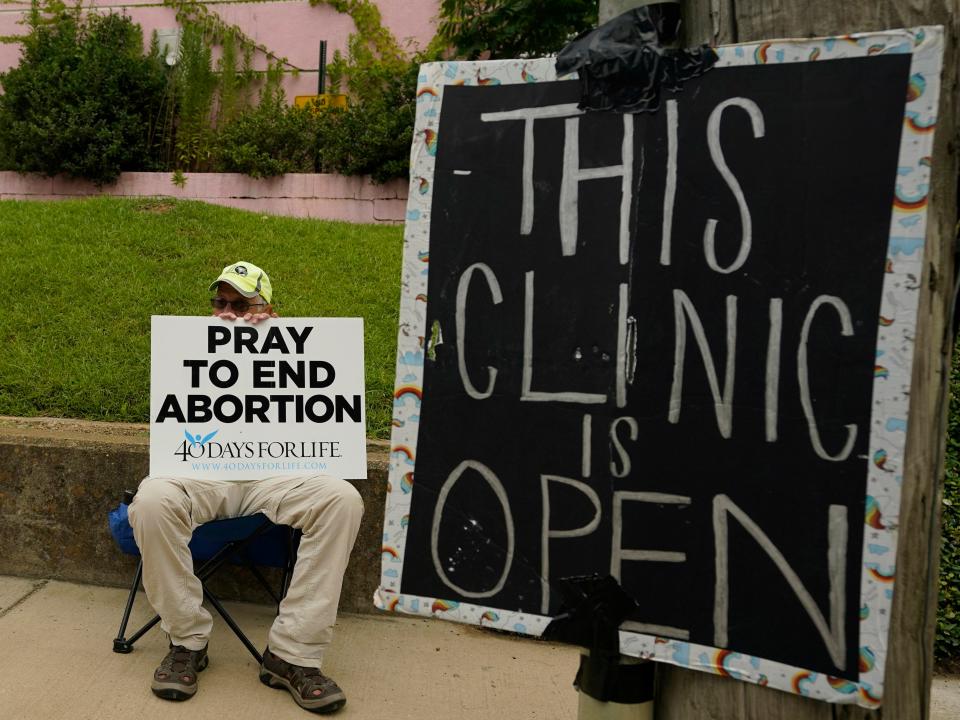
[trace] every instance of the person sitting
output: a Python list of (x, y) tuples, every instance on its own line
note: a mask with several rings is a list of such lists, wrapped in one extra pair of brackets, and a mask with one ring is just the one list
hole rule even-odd
[[(161, 619), (161, 627), (169, 636), (170, 649), (153, 675), (152, 693), (167, 700), (187, 700), (197, 694), (198, 675), (208, 664), (208, 640), (212, 626), (211, 614), (202, 606), (202, 584), (194, 574), (188, 545), (195, 527), (216, 519), (263, 513), (273, 522), (303, 531), (290, 586), (269, 633), (259, 679), (270, 686), (286, 688), (301, 708), (322, 713), (332, 712), (344, 706), (347, 696), (335, 682), (321, 672), (322, 662), (331, 642), (343, 578), (360, 525), (364, 505), (358, 492), (348, 481), (322, 474), (308, 476), (276, 475), (252, 481), (237, 481), (149, 476), (143, 479), (129, 509), (129, 520), (143, 560), (143, 585), (148, 599)], [(241, 260), (226, 267), (211, 285), (213, 315), (223, 320), (256, 324), (278, 316), (273, 310), (271, 281), (263, 269)]]

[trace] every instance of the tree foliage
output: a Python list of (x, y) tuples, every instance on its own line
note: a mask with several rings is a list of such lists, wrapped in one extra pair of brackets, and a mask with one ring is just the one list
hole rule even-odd
[[(61, 0), (34, 0), (21, 65), (0, 78), (7, 93), (0, 97), (0, 168), (53, 175), (63, 172), (103, 184), (112, 182), (122, 170), (174, 170), (177, 183), (187, 182), (184, 172), (211, 171), (242, 172), (258, 178), (293, 172), (329, 172), (372, 175), (377, 182), (407, 175), (414, 116), (418, 63), (437, 58), (437, 53), (412, 57), (383, 25), (378, 7), (370, 0), (313, 0), (350, 15), (356, 27), (343, 54), (337, 53), (329, 66), (330, 90), (349, 94), (347, 108), (289, 108), (280, 86), (284, 75), (293, 72), (289, 62), (250, 40), (241, 31), (191, 0), (162, 0), (174, 9), (183, 28), (176, 64), (168, 68), (161, 56), (157, 35), (144, 57), (140, 28), (123, 16), (67, 9)], [(267, 72), (253, 70), (253, 52), (264, 53), (269, 61)], [(220, 57), (214, 68), (212, 46), (220, 45)], [(260, 99), (250, 97), (253, 84), (261, 85)]]
[(242, 111), (219, 127), (215, 157), (218, 169), (229, 172), (241, 172), (256, 178), (277, 176), (292, 172), (314, 172), (316, 168), (317, 134), (314, 114), (308, 109), (288, 106), (281, 84), (282, 76), (279, 66), (273, 66), (268, 73), (257, 104)]
[(597, 25), (598, 3), (594, 0), (550, 0), (549, 4), (538, 0), (442, 0), (438, 31), (438, 36), (445, 42), (456, 49), (457, 56), (472, 59), (483, 57), (494, 59), (543, 56), (557, 53), (574, 36)]
[(212, 55), (210, 46), (206, 43), (201, 29), (192, 25), (186, 25), (182, 33), (179, 56), (172, 79), (175, 90), (177, 119), (175, 134), (176, 168), (195, 171), (210, 169), (214, 132), (212, 121), (214, 101), (218, 88), (218, 76), (213, 72), (211, 61)]
[(357, 29), (348, 39), (346, 56), (336, 51), (328, 69), (330, 92), (346, 92), (350, 99), (347, 108), (317, 108), (318, 170), (349, 175), (369, 174), (376, 183), (407, 176), (416, 105), (416, 89), (419, 64), (440, 57), (432, 47), (417, 56), (405, 51), (383, 24), (379, 9), (371, 0), (310, 0), (314, 4), (323, 3), (351, 16)]
[(318, 116), (318, 152), (321, 171), (350, 175), (369, 174), (375, 182), (385, 182), (392, 178), (407, 176), (416, 105), (415, 96), (418, 65), (407, 61), (401, 72), (389, 75), (393, 81), (379, 92), (367, 94), (350, 103), (346, 109), (331, 108), (321, 110)]
[(77, 11), (67, 10), (60, 4), (49, 4), (43, 8), (35, 2), (29, 18), (30, 32), (24, 40), (21, 63), (0, 76), (0, 144), (6, 168), (49, 175), (63, 172), (73, 176), (89, 178), (100, 184), (112, 182), (122, 170), (151, 168), (150, 144), (153, 133), (153, 112), (162, 98), (165, 83), (163, 69), (157, 56), (144, 56), (141, 29), (125, 15), (114, 14), (81, 16)]

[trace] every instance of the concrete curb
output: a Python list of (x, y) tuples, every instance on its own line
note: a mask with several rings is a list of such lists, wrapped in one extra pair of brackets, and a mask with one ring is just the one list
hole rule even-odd
[(169, 198), (201, 201), (260, 213), (361, 223), (403, 223), (409, 182), (403, 178), (391, 180), (382, 185), (374, 184), (370, 177), (291, 173), (275, 178), (254, 178), (236, 173), (185, 173), (183, 187), (172, 184), (170, 172), (123, 172), (114, 184), (98, 187), (89, 181), (60, 176), (22, 175), (12, 171), (0, 171), (0, 200), (63, 200), (99, 196), (135, 198)]
[[(119, 552), (107, 528), (107, 513), (119, 503), (124, 490), (135, 490), (149, 467), (147, 426), (141, 425), (41, 418), (0, 418), (0, 574), (74, 581), (109, 586), (129, 586), (136, 566), (136, 560)], [(379, 582), (384, 499), (389, 459), (388, 444), (381, 441), (368, 441), (368, 479), (352, 481), (365, 501), (365, 514), (344, 583), (340, 609), (349, 612), (373, 612), (372, 595)], [(269, 599), (240, 569), (228, 568), (213, 588), (225, 598), (261, 602)]]

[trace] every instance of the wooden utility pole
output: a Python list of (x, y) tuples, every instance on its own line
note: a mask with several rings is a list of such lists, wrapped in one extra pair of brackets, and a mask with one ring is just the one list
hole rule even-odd
[(704, 673), (660, 665), (656, 704), (658, 720), (921, 720), (928, 719), (937, 595), (939, 528), (951, 344), (949, 323), (954, 277), (958, 176), (958, 84), (960, 0), (682, 0), (686, 47), (706, 42), (715, 45), (771, 39), (823, 36), (934, 24), (944, 26), (944, 72), (934, 149), (922, 292), (919, 308), (900, 516), (896, 588), (893, 602), (883, 707), (872, 712), (855, 706), (838, 706)]

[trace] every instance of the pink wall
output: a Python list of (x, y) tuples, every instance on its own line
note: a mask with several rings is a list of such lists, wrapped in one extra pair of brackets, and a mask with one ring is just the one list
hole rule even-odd
[[(308, 0), (277, 0), (270, 2), (206, 2), (207, 7), (218, 14), (228, 23), (236, 25), (246, 34), (303, 70), (297, 78), (288, 77), (284, 85), (290, 101), (295, 95), (316, 93), (317, 85), (318, 49), (320, 40), (328, 40), (328, 62), (336, 49), (345, 50), (348, 37), (355, 29), (351, 19), (326, 5), (310, 6)], [(415, 47), (424, 47), (434, 36), (439, 0), (378, 0), (384, 23), (401, 43), (409, 39)], [(153, 30), (177, 27), (172, 8), (157, 7), (157, 0), (86, 0), (85, 5), (97, 7), (102, 11), (125, 12), (143, 27), (146, 47)], [(5, 0), (0, 6), (0, 36), (24, 34), (25, 29), (20, 23), (30, 5), (29, 0)], [(19, 64), (20, 45), (0, 43), (0, 72)], [(264, 57), (258, 57), (256, 65), (260, 70), (265, 66)]]
[(74, 180), (60, 176), (52, 178), (1, 171), (0, 176), (0, 200), (65, 200), (97, 195), (125, 197), (168, 197), (197, 200), (262, 213), (343, 221), (357, 223), (400, 223), (404, 221), (408, 180), (399, 179), (380, 185), (373, 184), (368, 178), (321, 174), (292, 174), (270, 179), (255, 179), (241, 174), (227, 173), (187, 173), (185, 187), (172, 185), (170, 173), (131, 172), (122, 174), (116, 183), (98, 189), (90, 181)]

